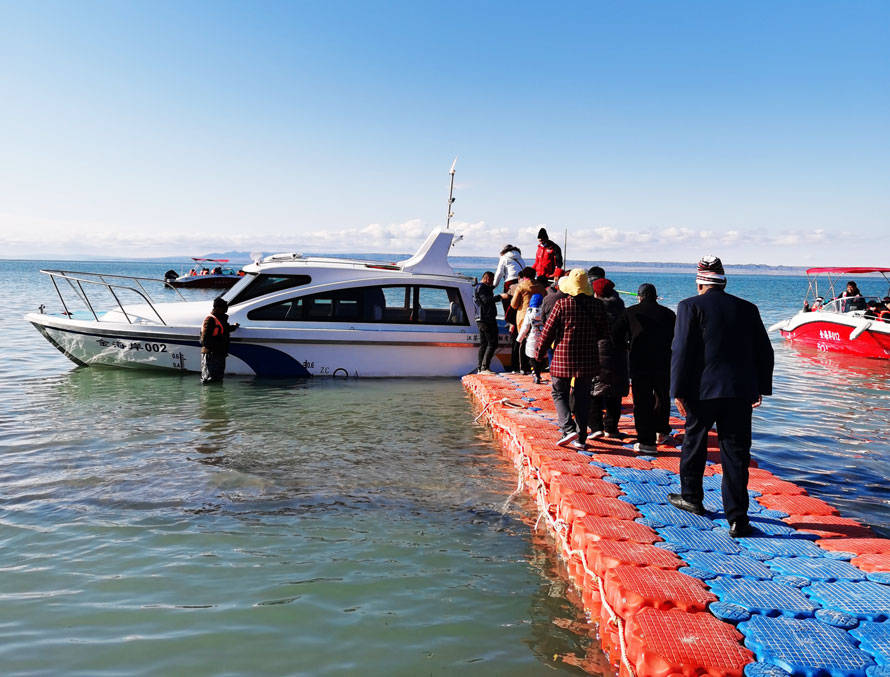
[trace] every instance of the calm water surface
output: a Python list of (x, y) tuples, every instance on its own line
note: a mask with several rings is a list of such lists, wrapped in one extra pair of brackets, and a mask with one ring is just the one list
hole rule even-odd
[[(268, 381), (230, 378), (220, 387), (201, 387), (197, 377), (94, 368), (77, 369), (21, 318), (42, 303), (55, 313), (59, 304), (39, 262), (0, 262), (0, 392), (0, 661), (6, 674), (59, 672), (151, 674), (160, 672), (290, 674), (522, 674), (578, 673), (577, 662), (596, 667), (600, 660), (550, 551), (530, 529), (531, 506), (520, 500), (501, 510), (514, 486), (514, 474), (485, 429), (472, 423), (472, 407), (457, 380)], [(890, 536), (890, 449), (887, 362), (852, 359), (793, 349), (776, 339), (776, 393), (755, 417), (755, 455), (759, 463)], [(799, 278), (736, 277), (730, 290), (758, 303), (767, 325), (792, 313), (806, 287)], [(633, 289), (642, 281), (654, 281), (670, 306), (693, 291), (690, 275), (614, 274), (618, 288)], [(70, 264), (66, 267), (158, 276), (168, 267), (157, 264)]]

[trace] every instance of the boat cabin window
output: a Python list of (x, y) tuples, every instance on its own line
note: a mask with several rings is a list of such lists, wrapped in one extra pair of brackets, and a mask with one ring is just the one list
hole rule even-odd
[(240, 303), (271, 293), (305, 285), (311, 283), (311, 277), (307, 275), (273, 275), (249, 273), (223, 296), (232, 305)]
[(261, 307), (249, 311), (248, 318), (252, 320), (273, 321), (301, 321), (303, 318), (303, 299), (299, 297), (294, 299), (290, 299), (286, 301)]
[(406, 324), (457, 325), (465, 326), (469, 324), (459, 290), (455, 288), (412, 285), (386, 285), (334, 290), (295, 298), (251, 310), (248, 314), (249, 320), (274, 321), (338, 322)]

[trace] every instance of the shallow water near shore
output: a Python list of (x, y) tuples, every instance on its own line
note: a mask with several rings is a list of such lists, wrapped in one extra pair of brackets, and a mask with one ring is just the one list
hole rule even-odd
[[(515, 486), (515, 473), (483, 427), (472, 423), (475, 412), (457, 379), (284, 381), (231, 378), (218, 387), (201, 387), (196, 376), (94, 368), (77, 369), (21, 318), (42, 303), (55, 313), (58, 302), (39, 262), (0, 262), (3, 339), (0, 343), (0, 655), (5, 673), (90, 673), (425, 674), (578, 673), (575, 662), (599, 660), (551, 551), (532, 532), (532, 507), (521, 498), (500, 511)], [(754, 456), (764, 466), (890, 537), (890, 396), (886, 361), (863, 360), (791, 348), (776, 337), (775, 393), (756, 414)], [(758, 303), (766, 325), (793, 314), (806, 288), (803, 278), (750, 276), (731, 279), (730, 291)], [(614, 274), (618, 288), (634, 290), (641, 281), (654, 281), (669, 307), (693, 292), (690, 277), (676, 274)], [(131, 263), (79, 263), (75, 268), (160, 276), (167, 266)]]

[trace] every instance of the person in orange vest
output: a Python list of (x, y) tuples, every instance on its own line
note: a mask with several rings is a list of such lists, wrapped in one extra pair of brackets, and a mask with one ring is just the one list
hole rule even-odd
[(890, 322), (890, 296), (882, 298), (884, 309), (878, 313), (878, 318), (885, 322)]
[(230, 325), (228, 321), (228, 302), (220, 296), (214, 299), (212, 312), (203, 320), (200, 339), (201, 347), (201, 376), (203, 384), (223, 380), (230, 339), (230, 333), (239, 327), (238, 323)]

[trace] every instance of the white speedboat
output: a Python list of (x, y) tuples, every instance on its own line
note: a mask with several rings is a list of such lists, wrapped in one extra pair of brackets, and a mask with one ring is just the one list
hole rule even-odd
[[(287, 254), (270, 256), (244, 267), (245, 277), (223, 295), (229, 303), (229, 322), (241, 324), (233, 333), (225, 373), (269, 377), (341, 376), (360, 377), (406, 377), (459, 376), (473, 371), (477, 364), (478, 338), (473, 297), (473, 280), (454, 271), (447, 260), (455, 233), (447, 228), (434, 230), (413, 257), (394, 264)], [(188, 301), (179, 294), (175, 301), (159, 302), (150, 297), (145, 278), (138, 278), (47, 270), (62, 303), (62, 314), (33, 313), (25, 316), (45, 338), (78, 365), (102, 365), (200, 372), (200, 326), (212, 307), (210, 301)], [(109, 311), (96, 310), (96, 291), (112, 302)], [(87, 308), (85, 312), (70, 310), (73, 299)], [(122, 299), (136, 294), (137, 303), (125, 304)], [(166, 296), (179, 293), (168, 288)]]

